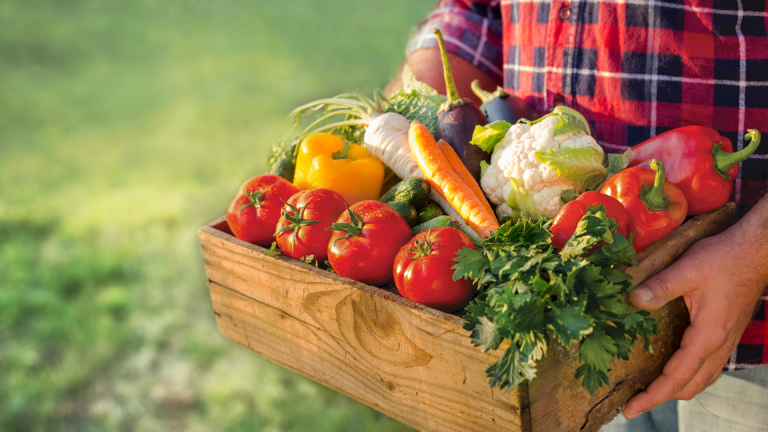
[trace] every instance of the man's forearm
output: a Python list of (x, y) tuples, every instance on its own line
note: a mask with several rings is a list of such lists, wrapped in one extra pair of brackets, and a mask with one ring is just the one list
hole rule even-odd
[[(437, 48), (428, 48), (415, 51), (406, 58), (403, 64), (409, 67), (417, 79), (436, 89), (441, 94), (446, 95), (446, 90), (440, 53)], [(474, 94), (471, 89), (471, 81), (478, 79), (482, 88), (492, 92), (501, 83), (483, 72), (478, 68), (468, 61), (456, 55), (448, 53), (448, 57), (452, 70), (457, 89), (461, 97), (473, 99), (478, 106), (482, 103)], [(401, 66), (400, 70), (384, 90), (385, 96), (390, 96), (402, 88), (401, 74), (403, 67)]]

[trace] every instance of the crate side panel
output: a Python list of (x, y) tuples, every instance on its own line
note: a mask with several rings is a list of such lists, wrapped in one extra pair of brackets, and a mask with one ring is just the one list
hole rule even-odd
[[(600, 389), (593, 398), (574, 378), (576, 369), (581, 365), (576, 344), (566, 348), (554, 343), (548, 355), (540, 362), (538, 377), (529, 386), (533, 432), (568, 431), (594, 432), (621, 412), (620, 408), (633, 396), (660, 375), (666, 363), (679, 346), (684, 330), (689, 324), (689, 313), (681, 297), (652, 313), (658, 324), (659, 333), (651, 339), (656, 355), (645, 352), (640, 341), (630, 355), (629, 361), (617, 360), (610, 364), (609, 385)], [(665, 238), (655, 243), (639, 254), (639, 266), (626, 269), (634, 278), (633, 285), (637, 286), (650, 277), (673, 264), (689, 247), (699, 240), (719, 233), (727, 228), (735, 213), (735, 204), (729, 203), (723, 207), (712, 212), (694, 217)]]
[[(335, 313), (345, 317), (344, 329), (334, 334), (328, 331), (329, 323), (307, 322), (287, 312), (266, 304), (211, 281), (210, 292), (219, 329), (224, 336), (264, 358), (350, 396), (400, 421), (424, 431), (521, 431), (516, 392), (504, 397), (489, 391), (483, 372), (487, 363), (459, 358), (442, 347), (403, 337), (402, 328), (407, 325), (400, 322), (396, 304), (387, 305), (378, 304), (378, 323), (374, 324), (365, 318), (372, 313), (347, 295), (339, 300)], [(361, 350), (360, 341), (375, 337), (382, 344), (379, 349)]]

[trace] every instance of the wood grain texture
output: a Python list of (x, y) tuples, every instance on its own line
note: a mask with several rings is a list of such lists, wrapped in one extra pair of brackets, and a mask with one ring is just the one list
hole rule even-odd
[[(472, 346), (468, 331), (462, 330), (463, 319), (412, 302), (385, 290), (359, 283), (283, 256), (265, 257), (266, 249), (235, 239), (222, 218), (198, 231), (218, 327), (223, 336), (267, 359), (350, 396), (394, 418), (423, 431), (593, 431), (612, 418), (628, 398), (658, 375), (664, 363), (679, 344), (679, 336), (687, 323), (687, 311), (681, 300), (657, 311), (661, 332), (654, 340), (657, 356), (635, 350), (630, 362), (617, 362), (611, 375), (611, 385), (592, 397), (573, 378), (579, 359), (574, 347), (552, 347), (548, 356), (539, 364), (539, 378), (509, 393), (490, 388), (484, 370), (499, 358), (501, 352), (482, 353)], [(640, 267), (629, 269), (638, 283), (668, 266), (697, 239), (722, 231), (735, 210), (733, 205), (693, 219), (667, 238), (643, 251)]]
[(219, 329), (225, 337), (267, 359), (350, 396), (392, 417), (421, 430), (436, 431), (521, 431), (518, 392), (506, 394), (488, 386), (485, 369), (499, 358), (498, 353), (482, 353), (471, 345), (469, 333), (461, 328), (461, 318), (418, 305), (389, 292), (349, 280), (286, 257), (267, 258), (264, 249), (236, 241), (220, 231), (203, 228), (200, 233), (213, 305)]

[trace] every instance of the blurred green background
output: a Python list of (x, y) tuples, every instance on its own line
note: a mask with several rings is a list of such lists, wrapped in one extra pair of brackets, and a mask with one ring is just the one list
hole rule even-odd
[(215, 329), (195, 228), (221, 216), (242, 181), (265, 170), (267, 150), (282, 132), (282, 119), (293, 108), (308, 101), (358, 88), (366, 92), (384, 85), (399, 67), (409, 31), (430, 9), (435, 0), (389, 0), (385, 2), (284, 0), (267, 2), (238, 0), (176, 1), (3, 0), (0, 4), (0, 418), (0, 431), (401, 431), (410, 429), (344, 396), (265, 361), (223, 339)]

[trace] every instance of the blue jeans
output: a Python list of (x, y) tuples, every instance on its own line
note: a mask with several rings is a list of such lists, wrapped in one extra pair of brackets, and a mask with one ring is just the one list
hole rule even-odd
[(755, 368), (723, 373), (716, 382), (690, 401), (669, 401), (649, 412), (629, 421), (621, 415), (602, 428), (599, 432), (768, 432), (768, 365), (763, 365)]

